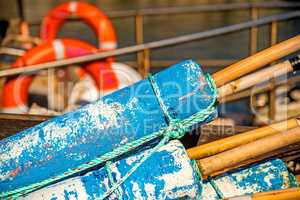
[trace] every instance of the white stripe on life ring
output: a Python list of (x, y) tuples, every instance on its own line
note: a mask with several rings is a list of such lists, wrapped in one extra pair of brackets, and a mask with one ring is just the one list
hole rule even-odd
[(68, 8), (71, 13), (75, 13), (77, 10), (77, 2), (71, 2), (70, 1), (69, 6)]
[(54, 40), (53, 43), (53, 47), (55, 54), (56, 61), (57, 60), (66, 58), (65, 57), (65, 49), (64, 45), (61, 40)]
[(102, 42), (101, 44), (101, 41), (99, 47), (100, 45), (100, 49), (115, 49), (117, 46), (116, 42), (112, 42), (114, 41), (110, 42)]

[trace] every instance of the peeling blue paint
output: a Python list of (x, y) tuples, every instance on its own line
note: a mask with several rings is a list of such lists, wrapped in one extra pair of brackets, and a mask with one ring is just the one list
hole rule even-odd
[[(90, 104), (75, 111), (55, 118), (0, 141), (0, 192), (11, 190), (37, 182), (57, 175), (106, 153), (123, 144), (133, 141), (167, 126), (166, 121), (148, 80), (143, 80), (133, 85), (120, 90), (109, 95), (94, 103)], [(192, 61), (188, 60), (173, 66), (153, 76), (153, 77), (160, 89), (162, 97), (169, 111), (174, 118), (184, 119), (201, 110), (206, 108), (212, 101), (213, 89), (209, 86), (199, 65)], [(216, 112), (205, 120), (207, 122), (216, 117)]]
[[(177, 199), (181, 198), (188, 199), (200, 199), (201, 187), (196, 171), (194, 171), (189, 159), (183, 146), (179, 141), (175, 140), (162, 147), (140, 166), (122, 185), (119, 190), (122, 194), (122, 199), (126, 200), (137, 199), (153, 200), (162, 199)], [(32, 193), (23, 198), (29, 200), (37, 198), (47, 200), (54, 197), (60, 200), (66, 200), (72, 196), (72, 199), (85, 200), (95, 199), (101, 197), (111, 186), (108, 180), (107, 172), (104, 167), (103, 168), (90, 172), (80, 177), (76, 177), (39, 190)], [(150, 150), (143, 150), (135, 154), (117, 161), (111, 165), (111, 169), (114, 181), (117, 182), (133, 166)], [(115, 192), (107, 199), (117, 199), (117, 192)]]
[[(202, 181), (198, 175), (198, 170), (194, 168), (182, 144), (178, 140), (173, 140), (166, 145), (160, 148), (158, 152), (154, 153), (135, 173), (126, 180), (119, 190), (110, 195), (108, 199), (117, 199), (117, 192), (122, 193), (122, 199), (127, 200), (135, 199), (144, 200), (184, 199), (215, 200), (219, 199), (216, 192), (208, 181)], [(252, 194), (258, 192), (262, 192), (293, 187), (298, 187), (293, 175), (289, 173), (284, 163), (278, 159), (274, 159), (239, 169), (233, 171), (214, 178), (215, 183), (226, 198), (239, 195)], [(100, 168), (81, 176), (75, 177), (39, 190), (27, 195), (23, 200), (39, 199), (44, 200), (48, 200), (54, 197), (59, 200), (73, 199), (80, 200), (91, 200), (101, 197), (111, 186), (108, 180), (107, 172), (104, 168)], [(116, 182), (127, 173), (130, 168), (136, 164), (149, 150), (145, 149), (114, 162), (111, 166), (114, 181)]]
[[(214, 178), (214, 182), (221, 192), (226, 198), (260, 192), (267, 192), (267, 191), (283, 189), (294, 187), (298, 187), (297, 181), (295, 179), (294, 175), (289, 172), (284, 162), (278, 159), (274, 159), (272, 160), (254, 164), (249, 167), (241, 168)], [(216, 192), (208, 181), (204, 181), (203, 199), (208, 200), (219, 200), (218, 196)]]

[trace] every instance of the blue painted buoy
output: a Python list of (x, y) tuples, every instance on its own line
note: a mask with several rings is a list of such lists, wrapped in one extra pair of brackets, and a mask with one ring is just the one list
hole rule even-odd
[[(13, 136), (0, 141), (0, 192), (4, 192), (9, 191), (48, 179), (96, 158), (109, 152), (118, 147), (141, 138), (168, 126), (168, 125), (148, 78), (139, 82), (131, 86), (120, 90), (102, 98), (98, 101), (83, 107), (73, 112), (60, 116), (21, 132)], [(212, 96), (214, 89), (207, 81), (199, 65), (192, 61), (188, 60), (175, 65), (165, 70), (154, 75), (153, 78), (159, 88), (163, 100), (168, 109), (168, 111), (172, 117), (180, 120), (185, 119), (194, 114), (208, 107), (214, 100)], [(216, 111), (204, 120), (206, 123), (216, 117)]]
[(241, 168), (224, 174), (214, 178), (213, 181), (204, 181), (203, 194), (203, 199), (208, 200), (220, 200), (220, 194), (227, 198), (238, 196), (251, 194), (261, 192), (265, 192), (273, 190), (285, 189), (293, 187), (298, 187), (298, 184), (293, 174), (289, 173), (288, 169), (283, 161), (279, 159), (274, 159), (262, 162), (254, 164), (248, 167)]
[[(252, 194), (258, 192), (262, 192), (279, 189), (284, 189), (297, 186), (294, 176), (288, 172), (284, 162), (278, 159), (267, 161), (253, 165), (249, 167), (239, 169), (232, 172), (221, 175), (209, 181), (206, 180), (202, 182), (199, 170), (189, 158), (182, 144), (177, 140), (173, 140), (154, 153), (117, 189), (105, 199), (120, 199), (129, 200), (133, 199), (146, 200), (187, 199), (212, 200), (217, 200), (221, 198), (220, 193), (226, 198), (239, 195)], [(109, 171), (104, 167), (82, 175), (58, 183), (41, 189), (29, 194), (21, 199), (26, 200), (38, 199), (45, 200), (64, 200), (73, 199), (79, 200), (98, 199), (102, 197), (104, 193), (111, 189), (113, 184), (119, 182), (122, 177), (146, 155), (151, 150), (145, 149), (114, 162), (110, 166)], [(112, 182), (108, 176), (110, 170), (113, 180)], [(212, 181), (217, 188), (212, 187)]]

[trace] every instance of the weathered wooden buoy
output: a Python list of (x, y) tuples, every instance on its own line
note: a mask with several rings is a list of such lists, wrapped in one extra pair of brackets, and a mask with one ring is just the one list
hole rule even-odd
[[(13, 136), (5, 139), (0, 142), (0, 184), (1, 192), (12, 190), (24, 186), (26, 186), (57, 175), (62, 174), (68, 170), (90, 161), (114, 150), (116, 151), (125, 144), (140, 139), (168, 126), (166, 119), (149, 80), (147, 79), (134, 84), (130, 87), (125, 88), (104, 97), (100, 100), (79, 109), (73, 112), (60, 116), (31, 128)], [(154, 75), (153, 78), (160, 90), (160, 95), (166, 106), (171, 116), (179, 120), (183, 120), (196, 113), (214, 104), (214, 89), (211, 84), (205, 77), (199, 65), (190, 60), (178, 64)], [(203, 121), (209, 121), (215, 117), (216, 113), (212, 107), (211, 114), (207, 115)], [(155, 139), (158, 136), (152, 136), (149, 140)]]
[(126, 200), (135, 199), (145, 200), (182, 199), (217, 200), (221, 198), (268, 191), (271, 190), (284, 189), (297, 186), (294, 176), (288, 172), (287, 168), (281, 160), (277, 159), (256, 164), (249, 167), (236, 170), (211, 179), (201, 180), (201, 175), (198, 169), (188, 157), (182, 144), (178, 140), (173, 140), (154, 153), (129, 177), (124, 181), (122, 185), (109, 193), (110, 189), (122, 179), (128, 172), (133, 167), (145, 156), (149, 153), (150, 149), (140, 152), (112, 163), (108, 166), (93, 171), (55, 184), (29, 194), (20, 199), (40, 199), (45, 200), (56, 199), (60, 200), (75, 199), (81, 200), (94, 199), (122, 199)]

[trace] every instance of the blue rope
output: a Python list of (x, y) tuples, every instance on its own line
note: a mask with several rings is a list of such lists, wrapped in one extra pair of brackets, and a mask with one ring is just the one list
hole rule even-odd
[(170, 114), (167, 107), (164, 103), (163, 99), (162, 99), (160, 91), (158, 86), (155, 81), (153, 76), (151, 75), (153, 74), (149, 74), (148, 77), (148, 79), (151, 85), (155, 95), (159, 103), (164, 115), (167, 119), (167, 122), (168, 124), (172, 122), (173, 119)]
[[(112, 163), (111, 161), (107, 161), (105, 165), (105, 169), (106, 169), (109, 181), (111, 184), (112, 185), (114, 185), (115, 184), (112, 174), (110, 167)], [(117, 194), (118, 200), (122, 200), (122, 191), (118, 190), (116, 191), (118, 191)]]
[(215, 191), (219, 199), (224, 199), (225, 197), (221, 190), (220, 189), (215, 182), (215, 180), (210, 176), (208, 176), (208, 180), (211, 185)]

